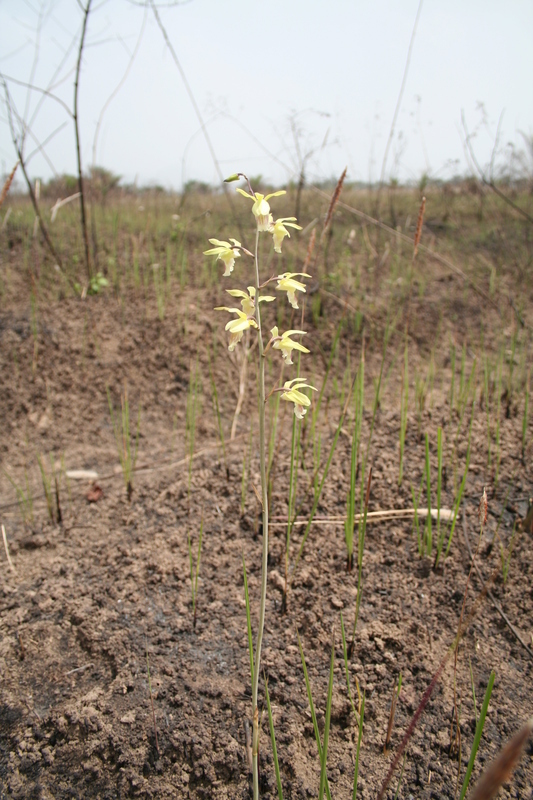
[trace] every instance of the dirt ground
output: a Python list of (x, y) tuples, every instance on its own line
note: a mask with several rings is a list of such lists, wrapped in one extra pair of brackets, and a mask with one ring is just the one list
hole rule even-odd
[[(254, 629), (257, 621), (262, 539), (253, 484), (260, 484), (254, 444), (244, 515), (240, 514), (243, 459), (248, 452), (255, 394), (253, 374), (233, 442), (228, 442), (225, 462), (218, 442), (205, 342), (214, 336), (208, 309), (222, 302), (215, 292), (200, 303), (193, 292), (169, 299), (164, 321), (137, 295), (126, 292), (119, 302), (110, 290), (100, 296), (41, 303), (37, 338), (33, 337), (30, 303), (13, 295), (0, 311), (2, 514), (14, 570), (10, 571), (3, 547), (0, 596), (0, 798), (248, 798), (251, 794), (244, 733), (251, 706), (242, 556), (247, 565)], [(375, 797), (419, 701), (452, 644), (457, 631), (471, 563), (478, 540), (477, 508), (485, 485), (489, 496), (489, 516), (476, 558), (492, 596), (481, 597), (482, 581), (474, 569), (469, 582), (465, 611), (468, 627), (459, 647), (455, 683), (460, 712), (461, 786), (475, 731), (472, 679), (479, 710), (492, 669), (496, 678), (472, 781), (533, 712), (533, 533), (523, 529), (515, 539), (507, 582), (502, 582), (499, 540), (508, 545), (515, 521), (525, 518), (533, 488), (531, 446), (521, 462), (522, 415), (517, 406), (501, 416), (501, 460), (497, 485), (487, 467), (487, 424), (479, 387), (472, 429), (472, 458), (461, 516), (446, 563), (435, 571), (429, 558), (419, 558), (411, 519), (368, 524), (364, 558), (362, 603), (349, 670), (352, 689), (357, 679), (367, 698), (358, 797)], [(340, 611), (350, 632), (354, 617), (357, 574), (347, 573), (343, 526), (332, 523), (313, 526), (301, 561), (293, 576), (287, 614), (282, 614), (277, 575), (283, 574), (285, 529), (278, 526), (271, 531), (269, 591), (263, 661), (271, 698), (285, 798), (306, 798), (318, 795), (319, 764), (297, 642), (300, 633), (322, 731), (332, 640), (336, 658), (328, 769), (332, 798), (351, 798), (357, 730), (347, 697), (340, 631)], [(459, 759), (450, 752), (455, 672), (450, 658), (407, 747), (398, 798), (455, 798)], [(418, 489), (423, 475), (425, 447), (414, 410), (409, 413), (404, 481), (398, 489), (399, 373), (397, 368), (385, 385), (372, 441), (370, 510), (412, 507), (411, 484)], [(472, 296), (465, 314), (465, 288), (457, 278), (430, 284), (423, 303), (413, 300), (412, 369), (435, 330), (435, 310), (443, 300), (456, 312), (456, 331), (466, 322), (474, 330), (481, 313), (497, 317)], [(134, 420), (141, 403), (140, 444), (132, 501), (127, 502), (105, 393), (108, 385), (116, 407), (126, 380)], [(437, 426), (441, 426), (449, 455), (459, 420), (448, 406), (450, 363), (438, 348), (439, 377), (421, 420), (436, 465)], [(99, 493), (88, 480), (61, 482), (62, 523), (48, 521), (35, 457), (50, 453), (69, 470), (97, 470)], [(347, 419), (318, 508), (318, 517), (344, 516), (350, 471), (351, 425)], [(291, 410), (283, 407), (275, 459), (272, 516), (286, 518)], [(213, 367), (227, 439), (235, 407), (238, 376), (220, 336)], [(202, 372), (203, 402), (197, 425), (190, 485), (185, 431), (190, 362), (198, 354)], [(500, 791), (500, 798), (533, 798), (533, 742), (529, 743), (511, 782)], [(261, 777), (263, 798), (277, 796), (266, 712), (262, 721)], [(201, 524), (204, 528), (195, 630), (193, 624), (187, 536), (195, 549)], [(370, 433), (372, 386), (381, 362), (377, 343), (367, 353), (367, 397), (362, 444)], [(24, 489), (26, 469), (34, 497), (33, 520), (23, 521), (8, 474)], [(339, 415), (339, 403), (333, 394), (321, 421), (323, 455), (328, 453)], [(324, 295), (325, 316), (319, 338), (326, 354), (342, 309)], [(392, 693), (400, 672), (403, 679), (389, 754), (382, 754)], [(339, 352), (359, 359), (362, 338), (346, 328)], [(464, 467), (468, 429), (463, 425), (457, 446), (459, 477)], [(303, 518), (311, 507), (303, 470), (298, 493)], [(441, 505), (453, 504), (453, 477), (448, 473)], [(301, 540), (301, 527), (293, 533), (292, 564)], [(399, 768), (385, 796), (395, 797)], [(324, 366), (316, 359), (312, 370), (316, 376)], [(390, 353), (403, 348), (401, 334)]]

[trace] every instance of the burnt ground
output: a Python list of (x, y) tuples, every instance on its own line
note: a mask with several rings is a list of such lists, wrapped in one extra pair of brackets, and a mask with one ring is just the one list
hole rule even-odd
[[(207, 354), (209, 350), (227, 440), (235, 406), (238, 375), (208, 310), (221, 298), (190, 293), (169, 298), (164, 321), (159, 321), (154, 301), (127, 292), (118, 300), (111, 290), (97, 297), (41, 302), (36, 337), (32, 335), (31, 309), (21, 290), (4, 303), (0, 314), (2, 516), (16, 573), (10, 570), (2, 547), (0, 686), (0, 796), (4, 798), (249, 798), (244, 727), (251, 705), (242, 559), (246, 557), (254, 627), (258, 608), (261, 548), (258, 504), (251, 484), (259, 485), (257, 444), (254, 438), (244, 515), (240, 516), (243, 458), (247, 458), (256, 390), (252, 370), (234, 442), (228, 442), (224, 460), (217, 434)], [(353, 689), (356, 677), (367, 698), (358, 796), (374, 798), (421, 697), (452, 644), (458, 628), (471, 562), (465, 536), (475, 552), (478, 538), (477, 506), (486, 485), (490, 512), (477, 555), (478, 568), (523, 644), (482, 589), (481, 577), (473, 570), (466, 599), (467, 630), (459, 646), (455, 682), (460, 714), (462, 782), (475, 728), (470, 665), (479, 709), (492, 669), (497, 675), (472, 780), (532, 713), (533, 534), (523, 529), (515, 539), (507, 581), (501, 580), (500, 543), (509, 544), (514, 523), (525, 516), (533, 483), (530, 421), (525, 461), (521, 459), (523, 397), (501, 415), (499, 476), (487, 468), (487, 422), (480, 376), (475, 395), (471, 462), (461, 516), (447, 560), (434, 571), (432, 559), (419, 557), (411, 519), (368, 524), (364, 555), (362, 603), (349, 669)], [(283, 574), (285, 530), (274, 526), (270, 536), (270, 586), (262, 665), (269, 682), (285, 798), (315, 797), (318, 792), (319, 766), (297, 641), (300, 633), (322, 731), (332, 639), (336, 656), (328, 773), (333, 798), (351, 798), (357, 728), (347, 698), (340, 632), (340, 611), (350, 631), (354, 620), (357, 574), (347, 573), (343, 526), (331, 523), (313, 526), (301, 561), (293, 576), (287, 614), (282, 613), (277, 574)], [(423, 476), (425, 451), (411, 392), (404, 481), (398, 489), (399, 396), (404, 334), (396, 335), (386, 357), (388, 370), (370, 449), (373, 474), (369, 510), (409, 508)], [(399, 798), (454, 798), (459, 760), (449, 751), (454, 692), (453, 658), (449, 660), (407, 748)], [(443, 426), (447, 478), (441, 505), (453, 505), (453, 444), (458, 428), (456, 472), (462, 477), (469, 429), (449, 407), (450, 368), (445, 325), (436, 352), (436, 379), (421, 416), (421, 433), (428, 432), (435, 475), (437, 426)], [(456, 279), (431, 284), (423, 300), (413, 299), (410, 353), (411, 376), (433, 346), (436, 310), (444, 300), (455, 312), (456, 325), (475, 331), (482, 314), (489, 325), (499, 319)], [(139, 453), (131, 503), (126, 500), (106, 397), (106, 384), (117, 406), (126, 380), (134, 422), (141, 403)], [(60, 479), (62, 523), (48, 520), (36, 456), (51, 454), (68, 469), (97, 470), (102, 496), (88, 503), (91, 482)], [(350, 471), (351, 419), (348, 415), (317, 512), (320, 517), (344, 515)], [(272, 515), (286, 516), (291, 413), (282, 403), (273, 477)], [(190, 482), (185, 417), (191, 364), (198, 354), (203, 392), (198, 412)], [(363, 446), (369, 436), (373, 389), (380, 365), (379, 313), (367, 350)], [(533, 750), (530, 742), (511, 782), (501, 790), (500, 797), (531, 798), (533, 787)], [(343, 308), (324, 295), (321, 322), (308, 335), (327, 353)], [(319, 420), (323, 464), (339, 417), (340, 399), (332, 387)], [(195, 549), (201, 524), (204, 528), (195, 630), (193, 626), (187, 536)], [(264, 798), (276, 795), (266, 712), (262, 721), (261, 775)], [(311, 506), (312, 446), (309, 427), (297, 495), (304, 518)], [(348, 351), (355, 366), (361, 351), (361, 334), (348, 325), (340, 341), (338, 389)], [(400, 671), (403, 679), (389, 755), (382, 754), (392, 692)], [(33, 496), (33, 519), (23, 520), (8, 474), (26, 492), (26, 473)], [(292, 564), (301, 540), (301, 527), (293, 533)], [(315, 356), (312, 372), (319, 379), (324, 364)], [(395, 797), (398, 770), (386, 796)], [(469, 370), (476, 346), (474, 338), (467, 355)], [(151, 678), (153, 714), (149, 691), (147, 656)]]

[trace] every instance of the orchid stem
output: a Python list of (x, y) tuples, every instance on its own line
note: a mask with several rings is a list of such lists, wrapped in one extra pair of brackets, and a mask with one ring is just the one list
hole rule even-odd
[(261, 323), (259, 295), (260, 286), (258, 257), (259, 237), (259, 229), (256, 233), (255, 254), (256, 288), (255, 307), (258, 330), (259, 364), (259, 442), (261, 485), (263, 532), (263, 539), (261, 585), (260, 607), (252, 690), (253, 724), (252, 754), (253, 774), (253, 794), (254, 800), (259, 800), (259, 779), (258, 768), (259, 734), (258, 690), (260, 671), (261, 650), (264, 628), (266, 608), (268, 552), (268, 505), (265, 442), (265, 362)]

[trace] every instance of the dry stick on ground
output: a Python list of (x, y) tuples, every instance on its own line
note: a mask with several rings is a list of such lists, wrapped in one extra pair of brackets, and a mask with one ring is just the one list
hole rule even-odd
[(74, 86), (74, 97), (73, 116), (75, 131), (76, 149), (78, 169), (78, 183), (80, 195), (80, 205), (81, 221), (84, 244), (87, 279), (90, 280), (92, 276), (89, 248), (89, 243), (84, 192), (81, 157), (78, 116), (78, 95), (80, 70), (89, 14), (92, 0), (87, 0), (87, 6), (83, 9), (84, 15), (79, 47)]
[[(417, 508), (416, 512), (414, 508), (407, 509), (391, 509), (378, 511), (368, 512), (366, 516), (368, 522), (379, 522), (405, 518), (414, 517), (415, 513), (420, 517), (427, 517), (429, 512), (436, 517), (438, 509)], [(344, 525), (346, 521), (346, 516), (333, 516), (331, 517), (319, 517), (312, 520), (312, 525)], [(440, 510), (440, 517), (441, 521), (450, 521), (453, 517), (453, 510), (442, 507)], [(270, 524), (271, 527), (286, 527), (287, 521), (278, 521), (281, 517), (272, 517)], [(297, 518), (292, 522), (292, 526), (308, 524), (308, 518)], [(364, 516), (364, 514), (354, 514), (354, 522), (359, 522)]]

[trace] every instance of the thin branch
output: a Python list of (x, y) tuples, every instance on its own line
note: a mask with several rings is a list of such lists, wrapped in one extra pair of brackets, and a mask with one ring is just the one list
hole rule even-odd
[(389, 151), (395, 132), (396, 124), (400, 109), (409, 69), (413, 47), (415, 39), (418, 24), (424, 0), (420, 0), (412, 32), (406, 61), (401, 85), (387, 143), (384, 154), (378, 192), (377, 204), (378, 210), (378, 217), (380, 217), (379, 208), (381, 192), (383, 186), (386, 166)]
[(100, 129), (105, 112), (124, 84), (128, 76), (137, 54), (141, 43), (144, 32), (147, 16), (148, 7), (146, 5), (141, 29), (133, 53), (132, 53), (127, 67), (120, 81), (115, 88), (106, 101), (101, 111), (96, 125), (93, 143), (92, 161), (94, 167), (96, 163), (97, 144)]
[(491, 177), (487, 178), (475, 156), (471, 143), (471, 137), (467, 128), (463, 110), (461, 116), (462, 123), (465, 134), (465, 146), (483, 184), (489, 188), (509, 205), (526, 219), (529, 223), (533, 224), (533, 217), (519, 206), (504, 193), (500, 190)]
[(205, 124), (199, 107), (180, 62), (169, 38), (166, 30), (162, 23), (154, 0), (149, 0), (157, 23), (160, 29), (166, 44), (182, 79), (189, 97), (199, 121), (216, 170), (222, 185), (236, 225), (238, 229), (241, 240), (244, 241), (244, 233), (236, 215), (233, 200), (224, 181), (224, 176), (220, 168), (219, 162)]
[(79, 78), (84, 44), (91, 4), (92, 0), (88, 0), (84, 13), (83, 25), (80, 40), (74, 87), (74, 111), (73, 115), (75, 130), (77, 160), (78, 164), (78, 183), (80, 195), (80, 206), (82, 231), (84, 240), (85, 258), (87, 274), (89, 281), (91, 277), (91, 269), (87, 223), (83, 182), (79, 128), (78, 103), (78, 96)]
[(11, 100), (6, 82), (0, 74), (0, 80), (3, 84), (6, 98), (6, 104), (8, 112), (9, 124), (13, 142), (28, 189), (33, 207), (46, 243), (51, 253), (59, 268), (62, 270), (62, 261), (53, 244), (47, 228), (42, 218), (36, 196), (30, 179), (27, 172), (22, 151), (22, 143), (17, 140), (13, 122)]
[(32, 133), (32, 137), (37, 141), (37, 147), (26, 157), (26, 164), (28, 164), (35, 154), (36, 155), (39, 151), (46, 160), (56, 178), (58, 173), (50, 159), (44, 151), (44, 147), (68, 124), (66, 121), (59, 126), (40, 144)]
[(59, 103), (71, 118), (73, 115), (71, 110), (65, 102), (50, 91), (29, 83), (25, 82), (4, 74), (3, 78), (7, 81), (11, 82), (28, 89), (32, 91), (35, 91), (47, 96)]

